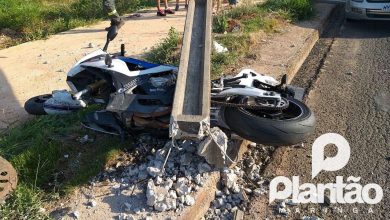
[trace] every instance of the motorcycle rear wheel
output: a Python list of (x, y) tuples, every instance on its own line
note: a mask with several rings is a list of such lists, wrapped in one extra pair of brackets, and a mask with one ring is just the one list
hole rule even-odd
[[(275, 146), (288, 146), (300, 143), (306, 139), (310, 134), (314, 132), (315, 126), (315, 117), (313, 113), (304, 103), (292, 98), (287, 98), (290, 104), (288, 108), (280, 112), (277, 117), (273, 118), (261, 111), (257, 111), (234, 107), (225, 107), (221, 109), (223, 119), (230, 129), (245, 139), (261, 144)], [(244, 98), (240, 98), (239, 102), (242, 103)]]
[(44, 109), (44, 104), (48, 99), (52, 98), (52, 95), (50, 94), (44, 94), (46, 95), (41, 95), (33, 97), (26, 101), (24, 107), (26, 111), (30, 114), (35, 115), (45, 115), (47, 114)]

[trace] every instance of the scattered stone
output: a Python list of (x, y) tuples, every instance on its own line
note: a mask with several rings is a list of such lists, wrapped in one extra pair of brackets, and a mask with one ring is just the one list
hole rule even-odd
[(163, 179), (159, 176), (157, 176), (155, 181), (156, 185), (161, 185), (163, 181)]
[(316, 216), (305, 216), (300, 219), (305, 220), (321, 220), (323, 219)]
[(181, 165), (190, 165), (191, 161), (192, 163), (193, 155), (189, 153), (184, 153), (186, 154), (181, 155), (180, 160)]
[(158, 204), (157, 202), (154, 206), (154, 209), (157, 211), (162, 212), (166, 211), (168, 208), (167, 204), (160, 202)]
[(185, 198), (185, 204), (189, 206), (191, 206), (195, 204), (195, 199), (190, 195), (186, 195)]
[(177, 198), (177, 194), (176, 191), (172, 190), (170, 190), (169, 193), (170, 198), (175, 199)]
[(79, 143), (84, 144), (88, 142), (93, 142), (93, 139), (90, 139), (88, 135), (84, 135), (84, 136), (77, 139), (79, 142)]
[(283, 202), (286, 202), (284, 203), (290, 206), (297, 206), (298, 204), (293, 202), (293, 200), (291, 199), (287, 199)]
[(43, 64), (49, 64), (49, 62), (48, 61), (44, 61)]
[(277, 211), (278, 209), (278, 214), (286, 216), (289, 214), (288, 210), (284, 208), (278, 208)]
[(174, 183), (172, 179), (169, 178), (165, 180), (164, 185), (163, 187), (168, 190), (172, 188), (173, 184)]
[(218, 189), (215, 193), (216, 198), (217, 197), (221, 197), (223, 194), (223, 192), (219, 190)]
[(260, 188), (258, 188), (253, 191), (254, 195), (258, 197), (262, 195), (264, 192), (265, 191)]
[(202, 174), (203, 173), (210, 172), (211, 170), (211, 168), (209, 164), (205, 163), (202, 163), (198, 164), (198, 172)]
[(89, 43), (88, 46), (88, 48), (95, 48), (96, 47), (93, 43)]
[(150, 176), (155, 177), (161, 174), (161, 172), (160, 168), (154, 167), (147, 167), (147, 171)]
[(97, 206), (97, 202), (95, 200), (91, 200), (90, 202), (89, 200), (88, 206), (92, 207), (96, 207)]
[(235, 185), (238, 179), (237, 175), (233, 172), (230, 170), (226, 171), (223, 171), (222, 176), (222, 182), (227, 188), (232, 189)]
[(216, 199), (216, 207), (220, 208), (224, 206), (225, 204), (225, 203), (223, 198), (220, 198)]
[(73, 211), (75, 212), (72, 212), (73, 217), (77, 219), (81, 218), (80, 217), (80, 213), (77, 211)]
[(190, 193), (191, 191), (191, 186), (188, 186), (184, 184), (182, 184), (178, 187), (176, 187), (176, 191), (179, 196), (186, 195)]
[(131, 204), (130, 204), (126, 202), (122, 205), (124, 206), (124, 210), (127, 212), (130, 212), (131, 210), (131, 206), (132, 208)]
[(120, 213), (118, 216), (118, 220), (127, 220), (128, 219), (128, 215), (124, 213)]
[(229, 203), (228, 202), (225, 206), (225, 209), (230, 210), (232, 209), (232, 205)]
[(253, 191), (249, 188), (246, 188), (244, 189), (247, 194), (251, 194), (252, 192)]
[(203, 185), (202, 178), (200, 174), (198, 174), (196, 175), (194, 180), (196, 184), (202, 186)]

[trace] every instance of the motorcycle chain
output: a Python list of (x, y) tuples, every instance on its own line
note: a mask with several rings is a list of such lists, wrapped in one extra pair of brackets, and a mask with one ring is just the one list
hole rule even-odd
[(211, 100), (211, 104), (214, 104), (220, 106), (230, 107), (239, 108), (243, 108), (253, 110), (264, 110), (281, 111), (287, 109), (289, 105), (288, 100), (284, 100), (288, 103), (286, 105), (278, 107), (272, 106), (265, 106), (255, 105), (241, 104), (237, 103), (223, 102), (219, 101)]

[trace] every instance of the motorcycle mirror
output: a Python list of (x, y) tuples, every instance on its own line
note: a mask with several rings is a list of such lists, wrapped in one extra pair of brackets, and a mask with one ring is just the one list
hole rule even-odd
[(106, 54), (105, 59), (105, 63), (108, 67), (112, 67), (112, 59), (110, 55), (108, 54)]

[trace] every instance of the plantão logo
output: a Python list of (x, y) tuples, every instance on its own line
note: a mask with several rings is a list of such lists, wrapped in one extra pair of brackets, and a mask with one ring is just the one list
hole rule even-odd
[[(318, 184), (304, 183), (300, 185), (299, 176), (293, 176), (291, 181), (289, 178), (283, 176), (279, 176), (271, 180), (269, 198), (271, 203), (276, 199), (286, 199), (291, 198), (294, 203), (324, 203), (325, 193), (328, 190), (330, 203), (334, 203), (349, 204), (358, 203), (377, 204), (383, 199), (383, 189), (378, 184), (372, 183), (363, 186), (358, 183), (362, 177), (349, 176), (344, 183), (344, 176), (337, 176), (335, 183)], [(350, 147), (348, 141), (341, 135), (333, 133), (327, 133), (316, 139), (312, 147), (312, 180), (322, 171), (336, 171), (341, 169), (348, 163), (350, 156)], [(337, 154), (333, 157), (324, 158), (324, 153), (325, 147), (330, 144), (334, 144), (337, 148)], [(280, 190), (277, 188), (282, 185), (284, 188)]]

